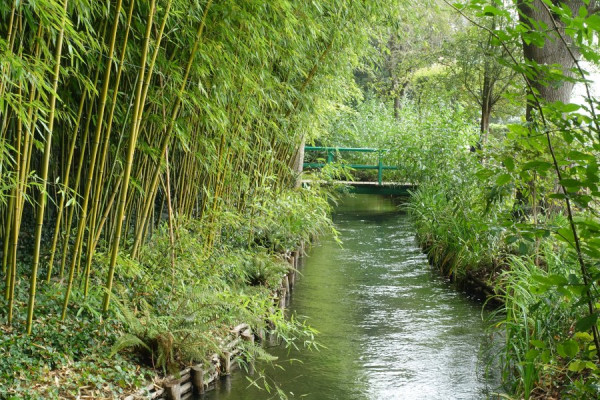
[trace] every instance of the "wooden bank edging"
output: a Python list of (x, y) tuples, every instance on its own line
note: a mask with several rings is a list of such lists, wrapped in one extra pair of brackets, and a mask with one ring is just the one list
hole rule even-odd
[[(229, 340), (221, 349), (221, 355), (214, 353), (209, 360), (209, 367), (205, 368), (206, 363), (201, 363), (184, 369), (175, 374), (162, 378), (156, 376), (152, 383), (142, 388), (133, 394), (123, 397), (123, 400), (130, 400), (147, 399), (186, 400), (191, 399), (195, 395), (201, 394), (213, 389), (220, 376), (227, 376), (236, 366), (234, 359), (241, 351), (241, 342), (254, 342), (256, 337), (264, 341), (264, 332), (254, 333), (248, 324), (242, 323), (230, 330)], [(284, 310), (288, 302), (289, 296), (294, 286), (301, 256), (304, 252), (304, 244), (302, 241), (296, 250), (283, 255), (289, 264), (288, 272), (283, 275), (280, 286), (275, 290), (274, 306)]]

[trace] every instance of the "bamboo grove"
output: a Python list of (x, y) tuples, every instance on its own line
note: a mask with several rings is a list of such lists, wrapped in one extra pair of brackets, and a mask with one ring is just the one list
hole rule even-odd
[[(66, 319), (74, 290), (82, 291), (84, 299), (94, 286), (104, 288), (103, 312), (109, 310), (113, 281), (122, 272), (124, 257), (136, 257), (157, 224), (167, 220), (172, 237), (178, 217), (197, 218), (206, 223), (206, 252), (210, 251), (217, 231), (209, 229), (223, 208), (244, 210), (250, 198), (260, 191), (276, 191), (294, 183), (293, 165), (300, 142), (314, 136), (326, 114), (353, 94), (352, 71), (370, 37), (367, 27), (376, 16), (391, 15), (391, 1), (293, 0), (109, 0), (7, 0), (0, 4), (0, 229), (6, 322), (11, 326), (25, 320), (28, 333), (34, 321), (36, 288), (56, 280), (64, 286), (61, 317)], [(15, 297), (15, 287), (28, 287), (29, 299), (21, 301)]]

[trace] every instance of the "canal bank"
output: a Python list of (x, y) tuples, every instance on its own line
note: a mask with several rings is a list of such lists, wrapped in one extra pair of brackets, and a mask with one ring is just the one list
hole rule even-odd
[(325, 237), (306, 257), (290, 303), (289, 313), (306, 318), (311, 325), (320, 332), (317, 339), (323, 346), (319, 351), (291, 350), (281, 346), (268, 349), (278, 359), (273, 366), (257, 367), (264, 373), (250, 376), (237, 372), (222, 382), (218, 389), (201, 398), (210, 400), (278, 398), (275, 388), (269, 394), (254, 387), (252, 381), (263, 387), (265, 382), (272, 388), (277, 385), (282, 393), (292, 398), (323, 399), (481, 399), (491, 395), (498, 385), (499, 377), (485, 374), (491, 363), (484, 350), (491, 344), (484, 319), (488, 316), (479, 303), (458, 292), (430, 266), (414, 240), (414, 233), (407, 216), (397, 211), (397, 207), (389, 198), (373, 196), (355, 196), (344, 201), (335, 211), (334, 220), (344, 245), (340, 247), (332, 237)]

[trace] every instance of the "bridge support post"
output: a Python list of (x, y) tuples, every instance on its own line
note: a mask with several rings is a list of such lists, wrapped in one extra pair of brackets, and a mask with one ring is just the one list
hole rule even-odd
[(380, 149), (378, 152), (378, 185), (382, 186), (383, 176), (383, 167), (382, 156), (382, 152)]

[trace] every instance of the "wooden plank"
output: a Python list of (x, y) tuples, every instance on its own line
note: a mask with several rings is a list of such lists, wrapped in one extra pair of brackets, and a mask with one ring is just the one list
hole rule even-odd
[(180, 385), (180, 392), (181, 396), (188, 393), (188, 392), (192, 392), (193, 387), (192, 382), (187, 382), (185, 383)]
[(192, 367), (191, 371), (192, 373), (192, 382), (194, 387), (197, 394), (201, 394), (205, 392), (204, 371), (199, 364), (196, 366)]
[(250, 326), (246, 323), (243, 323), (238, 325), (231, 330), (231, 332), (237, 335), (238, 335), (244, 330)]
[(165, 389), (167, 397), (168, 400), (181, 400), (181, 387), (179, 381), (174, 381), (176, 382), (171, 382), (165, 385)]

